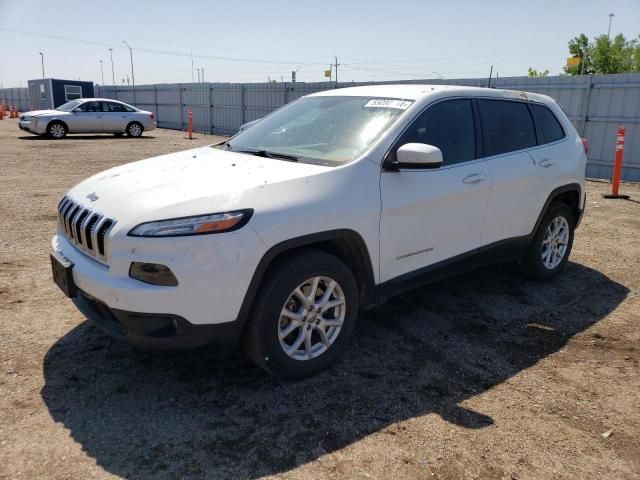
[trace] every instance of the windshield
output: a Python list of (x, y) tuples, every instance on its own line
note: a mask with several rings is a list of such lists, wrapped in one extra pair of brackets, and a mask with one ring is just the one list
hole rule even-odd
[(318, 96), (303, 98), (291, 103), (238, 134), (225, 144), (225, 148), (234, 151), (269, 153), (275, 155), (285, 155), (302, 162), (319, 163), (334, 165), (345, 163), (353, 160), (366, 151), (400, 116), (414, 101), (408, 100), (366, 97)]
[(56, 108), (55, 110), (60, 111), (70, 112), (75, 108), (82, 103), (83, 102), (81, 102), (77, 100), (73, 100), (66, 103)]

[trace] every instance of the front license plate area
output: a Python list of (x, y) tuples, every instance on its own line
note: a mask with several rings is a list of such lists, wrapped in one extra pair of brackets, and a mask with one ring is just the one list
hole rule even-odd
[(56, 284), (68, 298), (76, 297), (76, 287), (73, 280), (73, 273), (72, 275), (73, 264), (61, 254), (57, 252), (50, 253), (53, 279)]

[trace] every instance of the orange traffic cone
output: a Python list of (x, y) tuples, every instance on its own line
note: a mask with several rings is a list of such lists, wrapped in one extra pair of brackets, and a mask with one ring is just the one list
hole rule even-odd
[(4, 116), (4, 111), (1, 107), (0, 109), (0, 120), (3, 120)]

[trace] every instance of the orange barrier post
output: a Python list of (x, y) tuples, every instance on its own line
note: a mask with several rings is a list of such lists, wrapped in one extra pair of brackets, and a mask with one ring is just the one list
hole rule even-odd
[(604, 194), (603, 198), (625, 199), (629, 199), (629, 195), (619, 195), (619, 188), (623, 155), (624, 147), (625, 126), (620, 126), (617, 133), (614, 162), (612, 176), (612, 189), (610, 194)]
[(11, 118), (16, 118), (16, 109), (15, 105), (12, 105), (12, 109)]
[(0, 120), (3, 120), (4, 118), (4, 111), (0, 106)]
[(193, 119), (192, 110), (193, 109), (189, 108), (188, 113), (188, 136), (189, 140), (192, 140), (192, 135)]
[(10, 119), (14, 118), (13, 107), (14, 106), (10, 106), (9, 109), (9, 117)]

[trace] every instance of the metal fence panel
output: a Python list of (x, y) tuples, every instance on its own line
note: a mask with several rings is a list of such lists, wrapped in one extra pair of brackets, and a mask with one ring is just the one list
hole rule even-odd
[[(619, 125), (626, 125), (626, 136), (622, 179), (640, 181), (640, 74), (537, 77), (509, 77), (492, 79), (492, 87), (531, 91), (551, 96), (561, 105), (580, 134), (589, 140), (590, 148), (587, 172), (589, 176), (606, 178), (610, 176), (615, 148), (616, 131)], [(192, 109), (194, 130), (227, 135), (235, 134), (242, 124), (262, 117), (289, 102), (308, 94), (335, 88), (332, 83), (326, 81), (314, 83), (195, 83), (144, 85), (135, 87), (135, 101), (133, 87), (96, 86), (96, 95), (120, 100), (154, 112), (160, 127), (182, 129), (187, 128), (188, 108)], [(439, 79), (374, 82), (341, 82), (338, 87), (384, 84), (443, 84), (487, 87), (487, 79)], [(8, 104), (16, 104), (21, 112), (29, 109), (29, 94), (26, 88), (18, 88), (0, 90), (0, 98), (6, 98)]]

